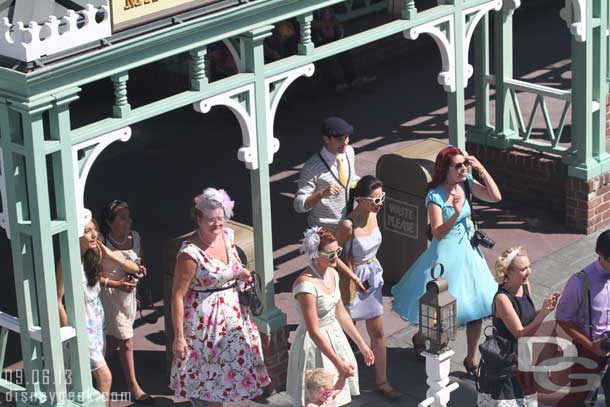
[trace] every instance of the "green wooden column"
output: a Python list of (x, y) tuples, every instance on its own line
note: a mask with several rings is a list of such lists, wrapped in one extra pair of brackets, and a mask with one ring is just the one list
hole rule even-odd
[(11, 226), (10, 231), (12, 261), (15, 279), (15, 289), (19, 319), (20, 329), (24, 334), (20, 335), (20, 341), (24, 367), (25, 383), (15, 383), (24, 386), (32, 404), (45, 401), (39, 377), (42, 371), (42, 349), (41, 344), (33, 340), (28, 333), (34, 327), (39, 325), (33, 257), (32, 240), (30, 235), (25, 228), (30, 218), (29, 207), (27, 199), (26, 172), (25, 158), (23, 154), (23, 133), (21, 129), (21, 114), (15, 110), (9, 101), (3, 98), (0, 102), (0, 116), (1, 134), (0, 143), (2, 144), (5, 174), (12, 174), (6, 177), (6, 190), (8, 206), (5, 210), (8, 215), (8, 222)]
[(489, 17), (486, 13), (476, 28), (473, 36), (474, 54), (474, 71), (473, 75), (475, 95), (475, 125), (471, 133), (476, 134), (475, 139), (481, 141), (493, 130), (490, 124), (490, 117), (489, 112), (490, 102), (490, 86), (485, 79), (489, 73)]
[(572, 145), (576, 154), (575, 159), (568, 159), (569, 164), (568, 174), (577, 178), (588, 179), (610, 170), (610, 157), (605, 150), (605, 124), (607, 92), (607, 39), (606, 32), (608, 20), (607, 2), (601, 0), (588, 1), (579, 21), (573, 20), (573, 33), (571, 41), (572, 53)]
[(256, 263), (256, 271), (261, 274), (264, 286), (264, 310), (262, 315), (256, 319), (261, 332), (268, 335), (284, 327), (287, 321), (286, 315), (275, 306), (274, 273), (272, 238), (272, 225), (269, 170), (269, 144), (268, 137), (269, 127), (267, 112), (269, 108), (265, 83), (263, 39), (271, 34), (272, 26), (265, 26), (247, 33), (242, 37), (245, 42), (245, 64), (246, 72), (255, 73), (254, 92), (254, 106), (249, 107), (255, 118), (257, 141), (258, 168), (250, 171)]
[[(69, 104), (75, 98), (77, 89), (43, 98), (32, 97), (29, 103), (7, 99), (0, 107), (2, 115), (3, 146), (6, 168), (16, 177), (7, 177), (8, 208), (14, 269), (16, 278), (22, 349), (27, 380), (26, 389), (32, 400), (19, 404), (34, 405), (42, 402), (48, 405), (104, 405), (103, 396), (93, 388), (89, 362), (88, 337), (81, 280), (82, 276), (78, 238), (72, 169), (73, 160), (70, 137)], [(71, 335), (72, 328), (61, 329), (59, 323), (54, 240), (60, 246), (65, 288), (65, 300), (70, 326), (74, 328), (76, 336)], [(70, 368), (66, 379), (62, 339), (70, 337)], [(41, 345), (35, 345), (28, 334), (32, 331), (40, 333)], [(67, 392), (67, 383), (72, 383), (71, 393)], [(50, 193), (49, 184), (54, 193)]]
[(511, 102), (509, 90), (505, 83), (506, 80), (513, 79), (513, 19), (512, 12), (508, 10), (506, 3), (503, 9), (495, 12), (493, 21), (494, 31), (494, 35), (495, 87), (496, 91), (495, 96), (496, 103), (495, 108), (495, 125), (494, 140), (489, 143), (501, 148), (508, 147), (511, 138), (517, 137), (514, 121), (511, 116)]
[(448, 111), (449, 125), (449, 144), (456, 146), (465, 151), (466, 136), (465, 138), (465, 96), (464, 92), (465, 82), (464, 80), (466, 59), (463, 50), (465, 31), (464, 22), (462, 16), (462, 10), (463, 0), (448, 0), (446, 4), (455, 5), (454, 18), (454, 28), (453, 39), (450, 40), (454, 51), (454, 63), (455, 71), (454, 82), (455, 90), (448, 93)]
[(103, 395), (93, 388), (89, 358), (88, 339), (83, 289), (79, 239), (82, 231), (78, 230), (77, 212), (75, 190), (75, 176), (72, 163), (78, 158), (73, 155), (71, 136), (69, 103), (77, 99), (78, 87), (54, 96), (55, 100), (49, 114), (49, 120), (50, 138), (60, 143), (60, 150), (51, 156), (55, 183), (54, 188), (57, 214), (57, 218), (65, 222), (65, 226), (59, 234), (59, 240), (60, 258), (64, 283), (64, 301), (69, 325), (76, 328), (78, 334), (70, 342), (70, 373), (72, 388), (76, 403), (82, 405), (104, 405)]

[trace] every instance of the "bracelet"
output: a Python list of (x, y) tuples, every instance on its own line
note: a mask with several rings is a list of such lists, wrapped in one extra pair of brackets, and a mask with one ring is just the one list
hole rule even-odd
[(107, 286), (109, 279), (108, 277), (105, 277), (104, 287), (107, 288)]

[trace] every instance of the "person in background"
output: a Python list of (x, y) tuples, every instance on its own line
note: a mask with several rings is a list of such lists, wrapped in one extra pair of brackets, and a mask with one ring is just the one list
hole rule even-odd
[[(517, 338), (531, 336), (549, 314), (554, 311), (560, 293), (556, 292), (548, 296), (544, 301), (542, 308), (536, 310), (531, 297), (531, 286), (528, 278), (532, 273), (530, 261), (527, 252), (520, 247), (514, 247), (504, 250), (495, 263), (496, 280), (500, 286), (493, 300), (492, 317), (493, 325), (496, 329), (496, 335), (505, 339), (511, 344), (512, 352), (517, 352)], [(480, 383), (486, 383), (478, 394), (477, 403), (479, 407), (537, 407), (536, 393), (529, 393), (520, 383), (516, 374), (516, 359), (514, 365), (506, 367), (503, 371), (481, 372)]]
[[(348, 50), (337, 55), (338, 62), (343, 72), (342, 78), (335, 78), (333, 74), (333, 70), (330, 64), (330, 59), (320, 60), (319, 66), (323, 76), (327, 78), (335, 84), (335, 91), (342, 92), (347, 90), (351, 87), (365, 89), (376, 80), (375, 76), (365, 76), (357, 74), (351, 54)], [(343, 27), (337, 18), (332, 7), (325, 7), (314, 12), (312, 24), (312, 38), (316, 47), (325, 45), (343, 38), (345, 33)]]
[(170, 380), (170, 386), (177, 396), (189, 398), (195, 407), (209, 406), (220, 406), (225, 402), (238, 402), (258, 397), (270, 381), (264, 362), (258, 328), (252, 319), (250, 308), (240, 305), (237, 287), (238, 281), (251, 281), (251, 272), (243, 267), (235, 246), (233, 230), (225, 227), (225, 221), (232, 218), (234, 203), (223, 189), (208, 188), (194, 198), (192, 214), (197, 224), (197, 230), (192, 239), (185, 240), (178, 252), (173, 283), (171, 310), (174, 333), (173, 350), (174, 355)]
[[(354, 272), (358, 278), (364, 285), (366, 291), (356, 293), (353, 303), (346, 306), (351, 318), (355, 321), (365, 320), (368, 335), (371, 339), (371, 347), (375, 356), (376, 380), (376, 392), (391, 400), (399, 399), (401, 395), (388, 381), (387, 376), (386, 341), (383, 326), (383, 300), (382, 296), (383, 280), (383, 269), (376, 255), (379, 248), (382, 243), (382, 236), (377, 223), (377, 216), (381, 209), (385, 198), (382, 181), (370, 175), (366, 175), (359, 180), (353, 192), (348, 206), (350, 211), (345, 219), (341, 221), (337, 230), (337, 240), (339, 245), (345, 248), (344, 254), (351, 253), (351, 262), (354, 268)], [(354, 210), (354, 203), (358, 204)]]
[[(106, 279), (101, 276), (101, 262), (105, 258), (131, 273), (136, 273), (140, 270), (137, 264), (115, 253), (98, 240), (98, 229), (96, 221), (92, 220), (85, 225), (83, 236), (79, 239), (81, 259), (82, 275), (81, 279), (84, 294), (86, 322), (89, 346), (89, 356), (92, 374), (97, 388), (105, 397), (107, 406), (110, 406), (110, 392), (112, 380), (112, 376), (104, 357), (104, 311), (100, 299), (100, 281)], [(62, 262), (59, 260), (56, 271), (57, 290), (60, 326), (68, 326), (75, 321), (68, 321), (68, 316), (63, 303), (64, 291), (64, 280)]]
[(102, 261), (102, 270), (103, 282), (100, 297), (103, 305), (105, 317), (105, 330), (107, 342), (107, 357), (118, 350), (120, 361), (127, 384), (135, 402), (142, 404), (153, 404), (153, 398), (142, 390), (137, 380), (134, 361), (133, 325), (136, 318), (137, 304), (136, 293), (138, 281), (146, 276), (146, 270), (142, 263), (142, 247), (139, 233), (131, 229), (132, 222), (130, 209), (126, 201), (114, 200), (105, 205), (102, 213), (100, 225), (104, 245), (120, 256), (140, 265), (140, 271), (136, 277), (106, 257)]
[[(610, 230), (606, 230), (599, 235), (596, 242), (595, 251), (598, 257), (595, 261), (584, 268), (582, 272), (574, 275), (567, 281), (557, 307), (555, 317), (558, 323), (573, 340), (576, 346), (597, 356), (599, 365), (603, 367), (608, 363), (608, 337), (603, 335), (610, 331), (610, 319), (607, 314), (610, 309), (610, 260)], [(601, 384), (605, 397), (605, 405), (610, 407), (610, 374), (607, 369), (601, 380)], [(589, 397), (594, 400), (596, 399), (597, 389)], [(585, 281), (589, 284), (589, 290), (585, 289)], [(591, 327), (589, 323), (589, 317), (591, 321)]]
[(359, 394), (357, 361), (345, 335), (346, 332), (355, 343), (363, 356), (365, 364), (370, 367), (374, 362), (374, 355), (359, 333), (342, 303), (339, 290), (339, 278), (335, 269), (341, 250), (333, 233), (326, 228), (314, 227), (306, 230), (301, 249), (310, 262), (310, 266), (300, 274), (294, 283), (292, 293), (298, 305), (297, 310), (299, 322), (289, 355), (287, 383), (287, 391), (293, 399), (293, 406), (300, 407), (306, 405), (306, 395), (305, 378), (307, 369), (323, 368), (338, 376), (340, 380), (346, 379), (343, 388), (335, 397), (335, 405), (342, 406), (351, 402), (351, 397)]
[[(463, 362), (464, 368), (471, 378), (477, 378), (477, 353), (483, 318), (489, 316), (493, 297), (497, 289), (497, 285), (478, 246), (471, 241), (474, 231), (470, 221), (471, 209), (465, 190), (470, 190), (473, 196), (484, 201), (493, 203), (501, 201), (501, 194), (491, 175), (474, 156), (465, 156), (458, 147), (448, 146), (441, 150), (436, 157), (433, 177), (428, 186), (428, 192), (425, 200), (433, 238), (429, 246), (392, 289), (394, 300), (393, 308), (402, 317), (413, 323), (419, 323), (419, 299), (424, 294), (426, 285), (431, 279), (430, 269), (436, 262), (444, 265), (444, 275), (448, 282), (450, 292), (457, 300), (457, 324), (466, 324), (467, 346), (467, 355)], [(418, 353), (426, 349), (421, 336), (418, 332), (412, 340)], [(478, 172), (481, 182), (475, 180), (468, 172), (469, 166)]]

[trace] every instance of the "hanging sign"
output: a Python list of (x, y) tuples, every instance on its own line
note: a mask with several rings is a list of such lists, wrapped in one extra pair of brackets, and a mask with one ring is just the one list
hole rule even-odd
[(114, 33), (118, 31), (164, 17), (212, 3), (216, 3), (222, 0), (111, 0), (112, 28)]

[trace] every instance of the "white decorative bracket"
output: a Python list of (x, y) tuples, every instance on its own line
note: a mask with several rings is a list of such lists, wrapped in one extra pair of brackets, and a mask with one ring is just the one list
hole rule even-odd
[[(118, 140), (125, 142), (130, 139), (132, 132), (130, 127), (125, 127), (84, 142), (72, 145), (75, 193), (77, 206), (77, 217), (79, 236), (83, 234), (85, 225), (91, 220), (91, 212), (84, 207), (84, 195), (87, 177), (96, 159), (107, 146)], [(84, 156), (82, 159), (78, 159), (78, 152), (83, 150)]]
[(560, 16), (566, 23), (572, 34), (578, 42), (582, 42), (586, 41), (586, 0), (565, 0), (565, 6), (560, 11)]
[[(280, 102), (281, 98), (290, 85), (298, 78), (302, 76), (310, 77), (314, 74), (315, 70), (314, 64), (309, 64), (289, 71), (270, 77), (265, 80), (265, 92), (267, 123), (268, 127), (267, 131), (268, 143), (268, 161), (270, 165), (273, 161), (273, 158), (279, 149), (280, 144), (279, 139), (274, 137), (274, 121), (277, 109)], [(278, 87), (272, 88), (280, 82)]]
[[(457, 68), (455, 60), (455, 26), (454, 15), (448, 15), (419, 26), (413, 27), (403, 32), (403, 35), (410, 40), (414, 40), (418, 38), (420, 34), (425, 33), (431, 35), (438, 47), (441, 55), (442, 63), (442, 70), (438, 76), (438, 81), (444, 88), (448, 92), (455, 92), (456, 88), (455, 80), (457, 72)], [(463, 75), (464, 88), (468, 83), (468, 79), (473, 75), (473, 67), (468, 62), (468, 56), (470, 43), (477, 25), (483, 16), (492, 10), (501, 10), (503, 5), (503, 0), (492, 0), (492, 1), (472, 7), (461, 12), (462, 23), (465, 28), (464, 38), (462, 42), (462, 60), (464, 64)], [(506, 0), (509, 1), (518, 2), (521, 0)]]
[(233, 58), (237, 67), (238, 73), (245, 73), (245, 42), (240, 38), (238, 38), (234, 41), (238, 42), (239, 50), (238, 52), (235, 42), (230, 39), (224, 39), (223, 42), (229, 51)]
[[(432, 21), (428, 23), (408, 29), (402, 33), (408, 40), (414, 40), (418, 38), (421, 33), (426, 33), (432, 36), (438, 47), (441, 55), (442, 63), (442, 70), (438, 76), (438, 83), (442, 85), (447, 92), (455, 92), (456, 88), (455, 81), (455, 76), (456, 72), (455, 65), (455, 46), (454, 48), (455, 35), (453, 15), (449, 15)], [(447, 25), (445, 32), (438, 28), (443, 24)]]
[(0, 211), (0, 226), (5, 230), (7, 238), (10, 239), (10, 228), (8, 216), (8, 210), (6, 192), (6, 181), (4, 161), (2, 148), (0, 146), (0, 196), (2, 207), (2, 211)]
[[(111, 36), (111, 23), (110, 10), (106, 4), (98, 7), (88, 4), (85, 9), (77, 12), (68, 9), (66, 16), (60, 19), (51, 15), (46, 22), (42, 25), (32, 21), (27, 24), (20, 22), (13, 24), (9, 22), (8, 18), (3, 18), (0, 24), (0, 55), (27, 62), (32, 61), (46, 55), (50, 55)], [(83, 23), (79, 23), (79, 18), (83, 19)]]
[[(246, 167), (251, 170), (258, 169), (257, 134), (256, 130), (255, 117), (254, 84), (250, 84), (200, 101), (193, 104), (193, 108), (200, 113), (208, 113), (213, 106), (222, 105), (230, 109), (236, 117), (239, 123), (242, 133), (243, 145), (238, 151), (238, 159), (246, 164)], [(238, 97), (245, 94), (245, 101), (241, 102)]]
[[(465, 39), (463, 42), (463, 49), (464, 73), (464, 87), (466, 87), (469, 79), (473, 73), (473, 67), (468, 63), (469, 49), (470, 43), (477, 26), (482, 17), (492, 10), (500, 11), (503, 5), (503, 0), (493, 0), (493, 1), (486, 3), (467, 9), (462, 12), (463, 23), (465, 28)], [(470, 21), (467, 21), (469, 16), (471, 16)], [(512, 0), (518, 2), (520, 0)]]

